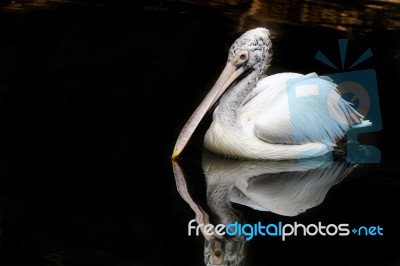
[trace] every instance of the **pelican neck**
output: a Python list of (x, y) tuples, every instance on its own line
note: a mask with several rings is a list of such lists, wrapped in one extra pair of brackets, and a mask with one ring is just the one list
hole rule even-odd
[(218, 110), (216, 118), (221, 120), (228, 126), (238, 127), (239, 123), (238, 111), (248, 93), (255, 87), (259, 79), (259, 75), (257, 71), (254, 71), (227, 90), (222, 97), (218, 106)]

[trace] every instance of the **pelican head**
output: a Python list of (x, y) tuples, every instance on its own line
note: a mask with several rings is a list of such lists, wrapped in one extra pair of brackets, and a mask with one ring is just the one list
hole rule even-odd
[(257, 29), (250, 30), (246, 32), (233, 43), (229, 51), (228, 62), (236, 67), (236, 70), (243, 69), (242, 72), (250, 70), (259, 72), (260, 74), (263, 72), (264, 68), (268, 66), (270, 59), (270, 55), (269, 50), (272, 45), (269, 37), (270, 35), (268, 30), (264, 28), (255, 28)]
[(181, 131), (174, 148), (172, 158), (176, 158), (182, 151), (200, 122), (209, 109), (216, 103), (221, 96), (230, 86), (232, 84), (242, 79), (249, 74), (254, 71), (260, 76), (269, 64), (270, 58), (269, 50), (272, 46), (268, 30), (264, 28), (255, 28), (244, 33), (234, 42), (229, 51), (227, 63), (223, 71), (213, 87), (189, 119)]

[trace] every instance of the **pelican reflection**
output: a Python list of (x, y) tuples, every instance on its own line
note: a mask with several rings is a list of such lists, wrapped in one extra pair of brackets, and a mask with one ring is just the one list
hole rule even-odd
[[(352, 171), (355, 166), (348, 163), (344, 158), (338, 157), (333, 160), (330, 155), (300, 161), (296, 160), (280, 161), (234, 160), (220, 157), (205, 151), (203, 155), (202, 164), (206, 180), (208, 205), (217, 214), (224, 210), (220, 207), (223, 201), (227, 204), (235, 203), (246, 206), (259, 211), (268, 211), (285, 216), (295, 216), (321, 204), (329, 190), (336, 184), (340, 182)], [(228, 221), (221, 217), (223, 223)]]
[[(355, 165), (349, 163), (341, 156), (331, 156), (327, 155), (301, 161), (296, 160), (284, 161), (244, 160), (237, 160), (221, 157), (204, 150), (202, 160), (202, 168), (206, 183), (207, 212), (202, 207), (188, 191), (187, 180), (182, 169), (177, 161), (172, 160), (177, 187), (180, 194), (196, 214), (196, 223), (201, 224), (222, 224), (226, 225), (241, 221), (246, 218), (234, 207), (233, 203), (248, 207), (261, 212), (270, 212), (284, 216), (296, 216), (308, 210), (321, 204), (332, 187), (341, 182), (354, 169)], [(227, 237), (208, 236), (202, 232), (205, 238), (204, 256), (206, 265), (242, 265), (245, 255), (246, 241), (243, 236)]]

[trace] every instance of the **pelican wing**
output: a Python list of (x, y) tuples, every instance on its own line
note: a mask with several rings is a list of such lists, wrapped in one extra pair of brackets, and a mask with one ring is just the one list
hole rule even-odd
[(302, 144), (312, 142), (334, 143), (336, 139), (341, 138), (349, 128), (350, 126), (360, 122), (363, 117), (346, 101), (341, 96), (336, 84), (332, 82), (330, 78), (312, 73), (305, 75), (293, 73), (283, 73), (267, 77), (259, 81), (257, 85), (249, 94), (244, 104), (241, 109), (241, 122), (245, 130), (250, 131), (259, 138), (267, 142), (277, 144)]

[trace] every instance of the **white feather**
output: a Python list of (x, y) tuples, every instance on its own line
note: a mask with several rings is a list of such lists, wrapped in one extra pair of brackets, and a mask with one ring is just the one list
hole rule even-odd
[[(204, 144), (206, 148), (217, 153), (227, 155), (231, 157), (261, 159), (293, 159), (319, 156), (331, 151), (337, 139), (342, 138), (352, 124), (360, 123), (362, 117), (341, 96), (334, 83), (328, 77), (320, 77), (315, 73), (304, 75), (296, 73), (280, 73), (261, 79), (257, 84), (245, 97), (242, 104), (236, 111), (237, 117), (236, 124), (227, 123), (223, 113), (226, 109), (215, 108), (213, 121), (205, 136)], [(303, 92), (296, 96), (296, 87), (304, 89), (303, 84), (318, 84), (308, 92)], [(228, 96), (220, 100), (225, 102), (231, 100), (232, 96)]]

